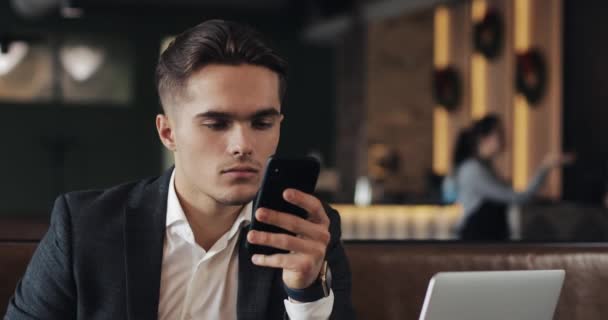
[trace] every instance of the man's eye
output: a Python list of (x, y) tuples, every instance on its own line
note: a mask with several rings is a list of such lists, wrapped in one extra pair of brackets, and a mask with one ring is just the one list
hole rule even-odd
[(254, 120), (252, 123), (253, 128), (258, 129), (267, 129), (271, 128), (274, 124), (274, 121), (270, 120)]
[(214, 122), (209, 122), (203, 123), (203, 125), (213, 130), (222, 130), (227, 128), (228, 126), (228, 122), (226, 121), (212, 121)]

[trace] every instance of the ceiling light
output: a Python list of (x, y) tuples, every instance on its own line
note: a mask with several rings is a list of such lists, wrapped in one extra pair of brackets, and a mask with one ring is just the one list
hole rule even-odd
[(81, 82), (88, 80), (93, 75), (96, 73), (104, 61), (105, 55), (104, 51), (100, 48), (96, 48), (84, 45), (71, 45), (69, 46), (65, 46), (60, 49), (59, 57), (63, 67), (70, 76), (75, 80)]
[(28, 51), (29, 47), (27, 43), (22, 41), (12, 41), (6, 45), (7, 50), (0, 51), (0, 76), (4, 76), (13, 70), (25, 57)]

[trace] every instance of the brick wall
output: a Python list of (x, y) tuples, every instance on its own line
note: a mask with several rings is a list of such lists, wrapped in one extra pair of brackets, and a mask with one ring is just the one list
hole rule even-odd
[(364, 163), (365, 155), (364, 155), (367, 138), (365, 133), (366, 96), (365, 80), (367, 67), (366, 62), (367, 28), (363, 25), (358, 25), (344, 35), (336, 47), (336, 77), (337, 81), (336, 106), (336, 165), (340, 177), (339, 190), (335, 202), (353, 203), (354, 189), (357, 177), (365, 172)]
[(386, 181), (390, 189), (416, 194), (426, 191), (426, 176), (432, 165), (433, 117), (433, 102), (431, 94), (433, 59), (433, 10), (426, 10), (418, 13), (412, 13), (395, 18), (370, 23), (368, 33), (367, 77), (366, 82), (367, 96), (367, 133), (368, 141), (386, 144), (397, 151), (401, 159), (399, 174)]
[(433, 65), (433, 11), (428, 11), (370, 23), (353, 28), (341, 39), (336, 48), (337, 76), (337, 133), (336, 156), (341, 186), (337, 202), (352, 202), (355, 182), (358, 176), (367, 174), (368, 168), (367, 151), (371, 143), (382, 143), (395, 150), (400, 157), (399, 173), (389, 177), (386, 182), (387, 191), (414, 194), (424, 193), (426, 189), (426, 175), (432, 166), (433, 104), (431, 93), (431, 77)]

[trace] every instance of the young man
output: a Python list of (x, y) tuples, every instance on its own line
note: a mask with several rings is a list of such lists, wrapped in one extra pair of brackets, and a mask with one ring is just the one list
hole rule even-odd
[[(5, 319), (279, 319), (287, 316), (292, 319), (352, 319), (353, 315), (350, 293), (350, 273), (346, 256), (340, 242), (340, 223), (338, 214), (313, 196), (294, 190), (286, 190), (283, 198), (309, 212), (308, 220), (284, 213), (261, 209), (255, 213), (260, 220), (292, 231), (296, 236), (246, 231), (251, 217), (251, 201), (260, 186), (263, 165), (278, 145), (281, 119), (281, 103), (286, 91), (286, 62), (252, 30), (232, 22), (211, 19), (179, 35), (160, 58), (156, 73), (158, 91), (164, 112), (155, 119), (158, 133), (163, 144), (174, 153), (175, 167), (158, 178), (122, 185), (106, 190), (69, 193), (58, 198), (53, 209), (50, 228), (41, 242), (11, 300)], [(245, 246), (246, 241), (287, 250), (287, 254), (251, 255)], [(326, 265), (331, 272), (331, 284), (325, 283)]]

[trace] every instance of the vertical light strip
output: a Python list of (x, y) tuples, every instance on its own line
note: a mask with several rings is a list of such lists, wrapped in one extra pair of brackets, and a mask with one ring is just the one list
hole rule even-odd
[(433, 117), (434, 121), (433, 126), (434, 135), (433, 136), (433, 169), (436, 174), (445, 175), (449, 170), (449, 158), (450, 160), (448, 145), (449, 144), (448, 137), (448, 112), (442, 106), (436, 106), (434, 110)]
[(471, 12), (472, 20), (473, 22), (477, 22), (482, 20), (487, 10), (487, 5), (486, 0), (473, 0), (471, 6)]
[(479, 119), (486, 115), (487, 111), (486, 83), (487, 65), (486, 59), (480, 53), (473, 53), (471, 60), (471, 115), (474, 120)]
[(530, 0), (514, 0), (515, 6), (515, 14), (514, 18), (515, 22), (515, 50), (520, 51), (527, 50), (530, 46)]
[[(441, 106), (435, 106), (433, 116), (433, 171), (437, 174), (445, 175), (449, 169), (448, 115), (447, 111)], [(440, 6), (435, 10), (434, 23), (434, 64), (436, 68), (443, 68), (447, 66), (449, 61), (449, 12), (446, 7)]]
[[(471, 115), (473, 119), (478, 119), (486, 115), (487, 111), (487, 90), (486, 86), (487, 66), (487, 60), (480, 54), (474, 51), (471, 58)], [(471, 6), (471, 19), (473, 23), (477, 22), (483, 19), (487, 9), (487, 5), (486, 0), (473, 0)]]
[(449, 55), (449, 13), (448, 9), (444, 6), (440, 6), (435, 10), (434, 23), (434, 63), (435, 67), (439, 68), (443, 68), (448, 65)]
[[(514, 100), (513, 148), (513, 187), (517, 190), (522, 190), (526, 187), (529, 177), (529, 143), (528, 139), (529, 131), (529, 107), (527, 101), (521, 94), (517, 94)], [(515, 10), (515, 40), (514, 38), (516, 52), (521, 52), (527, 50), (530, 46), (530, 0), (514, 0)]]

